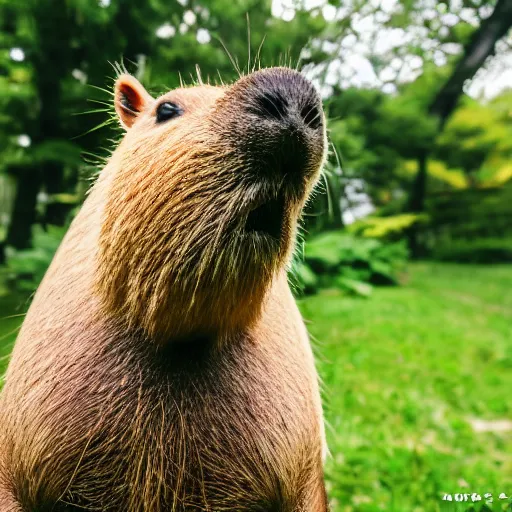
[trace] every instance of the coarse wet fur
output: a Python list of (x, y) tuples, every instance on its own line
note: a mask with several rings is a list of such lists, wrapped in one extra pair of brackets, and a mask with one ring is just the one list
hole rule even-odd
[(300, 213), (317, 179), (325, 154), (325, 123), (319, 96), (305, 77), (287, 68), (271, 68), (246, 75), (230, 86), (216, 87), (205, 85), (174, 90), (154, 100), (133, 77), (122, 75), (116, 82), (115, 107), (127, 133), (111, 157), (68, 232), (36, 294), (15, 345), (0, 400), (0, 512), (147, 511), (325, 512), (328, 508), (323, 478), (324, 435), (317, 377), (305, 327), (288, 287), (286, 273)]

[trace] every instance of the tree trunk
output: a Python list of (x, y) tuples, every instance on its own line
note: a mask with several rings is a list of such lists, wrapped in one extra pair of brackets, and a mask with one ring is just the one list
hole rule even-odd
[[(35, 10), (38, 37), (40, 42), (39, 50), (34, 57), (34, 63), (37, 94), (40, 101), (39, 128), (34, 144), (41, 143), (47, 140), (66, 138), (66, 135), (62, 133), (60, 116), (62, 95), (61, 82), (69, 71), (70, 61), (70, 46), (62, 41), (70, 41), (70, 28), (71, 22), (65, 0), (48, 0), (52, 6), (40, 4)], [(45, 160), (41, 164), (42, 185), (48, 194), (54, 194), (63, 192), (63, 164), (57, 161)], [(53, 203), (48, 203), (42, 220), (46, 223), (61, 225), (65, 222), (58, 208), (54, 207)], [(61, 37), (55, 39), (56, 30)]]
[(428, 150), (423, 150), (418, 157), (418, 171), (415, 177), (408, 207), (409, 211), (417, 213), (424, 211), (426, 194), (427, 168)]
[[(63, 167), (62, 163), (58, 162), (49, 161), (42, 164), (42, 172), (44, 181), (43, 185), (48, 195), (58, 194), (64, 192)], [(46, 224), (51, 224), (59, 226), (63, 226), (65, 222), (69, 206), (52, 200), (46, 205), (43, 222)]]
[[(61, 110), (61, 80), (69, 72), (70, 50), (69, 45), (71, 25), (66, 0), (53, 0), (49, 2), (40, 2), (35, 4), (34, 17), (38, 47), (32, 58), (36, 80), (36, 91), (40, 106), (39, 118), (31, 123), (30, 135), (34, 146), (49, 139), (57, 139), (62, 136), (59, 117)], [(31, 247), (31, 228), (36, 219), (37, 194), (43, 185), (49, 193), (62, 192), (63, 167), (61, 163), (39, 162), (37, 169), (33, 167), (16, 170), (17, 189), (6, 243), (20, 249)], [(64, 219), (61, 213), (51, 208), (45, 214), (45, 221), (62, 225)], [(60, 34), (57, 39), (54, 34)]]
[[(428, 150), (423, 150), (418, 157), (418, 171), (414, 180), (408, 206), (408, 211), (415, 213), (420, 213), (424, 211), (425, 207), (427, 176)], [(419, 240), (419, 236), (420, 234), (417, 227), (413, 225), (409, 230), (407, 234), (410, 253), (414, 258), (418, 258), (424, 255), (424, 249)]]
[(41, 184), (41, 175), (38, 169), (31, 167), (18, 167), (11, 169), (15, 174), (17, 183), (13, 208), (5, 245), (10, 245), (18, 249), (26, 249), (31, 247), (32, 226), (35, 222), (36, 218), (36, 213), (37, 197)]

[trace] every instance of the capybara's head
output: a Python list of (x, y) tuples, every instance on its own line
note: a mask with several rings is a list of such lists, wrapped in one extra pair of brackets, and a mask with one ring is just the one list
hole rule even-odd
[(293, 248), (296, 228), (301, 211), (318, 177), (326, 151), (326, 132), (321, 100), (311, 83), (298, 72), (285, 68), (269, 68), (242, 77), (232, 85), (219, 87), (203, 85), (173, 90), (156, 99), (152, 98), (135, 78), (125, 74), (118, 78), (115, 87), (115, 107), (126, 134), (110, 160), (101, 230), (97, 280), (104, 307), (112, 315), (154, 337), (166, 339), (194, 334), (224, 334), (249, 326), (257, 317), (273, 279), (284, 272)]

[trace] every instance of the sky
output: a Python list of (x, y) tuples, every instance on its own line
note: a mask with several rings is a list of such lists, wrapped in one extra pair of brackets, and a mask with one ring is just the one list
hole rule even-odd
[[(423, 62), (419, 56), (409, 55), (404, 59), (390, 57), (391, 51), (408, 43), (418, 43), (423, 50), (430, 53), (430, 58), (439, 66), (444, 65), (450, 55), (459, 54), (461, 50), (460, 46), (452, 43), (443, 45), (441, 50), (435, 50), (435, 42), (429, 38), (427, 29), (419, 23), (406, 29), (394, 28), (382, 29), (382, 23), (401, 8), (398, 0), (368, 0), (362, 9), (351, 15), (351, 24), (358, 36), (349, 34), (341, 41), (341, 45), (323, 46), (323, 49), (334, 54), (338, 53), (340, 58), (333, 61), (321, 81), (317, 80), (317, 84), (321, 89), (324, 96), (328, 96), (333, 85), (364, 87), (378, 87), (391, 94), (397, 89), (394, 83), (412, 81), (421, 73)], [(512, 87), (512, 52), (504, 49), (481, 69), (467, 87), (466, 93), (473, 97), (492, 98), (508, 87)], [(450, 28), (459, 22), (461, 18), (465, 21), (475, 25), (479, 22), (472, 9), (462, 9), (462, 0), (451, 0), (452, 12), (442, 10), (436, 0), (423, 0), (424, 7), (419, 16), (439, 24), (439, 34), (444, 35), (448, 34)], [(319, 9), (326, 20), (333, 21), (347, 16), (350, 12), (351, 0), (343, 1), (343, 8), (337, 8), (327, 3), (327, 0), (303, 0), (304, 7), (309, 10)], [(273, 0), (272, 9), (273, 15), (289, 21), (294, 17), (297, 0)], [(388, 60), (389, 64), (377, 76), (369, 59), (373, 54)], [(481, 8), (480, 16), (486, 17), (491, 13), (491, 9)], [(509, 43), (512, 43), (512, 35), (509, 35)]]

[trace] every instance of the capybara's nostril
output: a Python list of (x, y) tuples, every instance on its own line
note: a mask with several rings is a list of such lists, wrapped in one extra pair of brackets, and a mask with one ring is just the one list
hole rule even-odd
[(256, 99), (256, 109), (258, 114), (263, 117), (280, 120), (284, 119), (286, 115), (288, 107), (288, 102), (280, 92), (276, 91), (271, 92), (267, 91), (259, 95)]
[(303, 120), (307, 127), (311, 128), (316, 130), (322, 126), (322, 113), (321, 108), (318, 102), (314, 100), (312, 101), (308, 101), (302, 108), (300, 114)]

